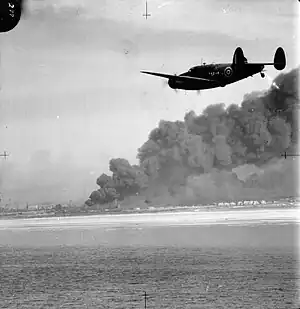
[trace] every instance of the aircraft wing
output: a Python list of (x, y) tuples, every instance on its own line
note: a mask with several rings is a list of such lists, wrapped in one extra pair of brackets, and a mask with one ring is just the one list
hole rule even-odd
[(171, 75), (162, 73), (151, 72), (145, 71), (141, 71), (141, 73), (152, 75), (165, 78), (170, 78), (175, 77), (175, 75)]
[(172, 78), (185, 81), (206, 81), (211, 82), (218, 83), (218, 81), (204, 78), (194, 77), (178, 75), (173, 75), (161, 73), (151, 72), (145, 71), (141, 71), (141, 73), (143, 73), (160, 77), (167, 78)]

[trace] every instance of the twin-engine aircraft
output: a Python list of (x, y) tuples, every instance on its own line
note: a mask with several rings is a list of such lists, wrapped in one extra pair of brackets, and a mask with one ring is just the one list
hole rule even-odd
[(195, 90), (199, 91), (205, 89), (209, 89), (219, 87), (223, 87), (227, 85), (249, 77), (260, 72), (261, 77), (265, 78), (264, 67), (266, 65), (273, 65), (278, 70), (283, 70), (286, 65), (286, 60), (285, 53), (282, 47), (278, 47), (274, 56), (274, 62), (258, 63), (249, 63), (245, 57), (241, 47), (237, 47), (234, 53), (232, 63), (210, 64), (205, 64), (193, 67), (190, 70), (179, 75), (172, 75), (168, 74), (144, 71), (140, 71), (143, 73), (161, 77), (168, 79), (168, 84), (172, 89)]

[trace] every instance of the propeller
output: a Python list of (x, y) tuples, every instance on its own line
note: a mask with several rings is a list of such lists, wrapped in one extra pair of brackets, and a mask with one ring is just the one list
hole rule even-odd
[[(176, 94), (178, 94), (179, 89), (175, 88), (173, 89)], [(174, 73), (176, 74), (172, 74), (175, 76), (177, 76), (177, 73)]]
[[(173, 89), (177, 95), (178, 93), (178, 89), (174, 88), (176, 89)], [(177, 76), (177, 73), (172, 74), (175, 76)]]
[(162, 82), (163, 88), (167, 87), (168, 85), (168, 79), (163, 79)]
[[(164, 79), (162, 82), (163, 87), (165, 88), (167, 85), (169, 88), (169, 83), (168, 85), (169, 79)], [(178, 93), (178, 89), (172, 89), (177, 93)], [(175, 76), (177, 76), (177, 73), (172, 74)]]

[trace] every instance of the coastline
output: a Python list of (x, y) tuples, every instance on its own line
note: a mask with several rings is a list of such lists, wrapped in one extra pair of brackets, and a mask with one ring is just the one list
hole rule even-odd
[(67, 217), (65, 218), (100, 216), (120, 215), (149, 214), (165, 213), (190, 212), (200, 212), (207, 211), (211, 212), (218, 211), (238, 211), (250, 209), (250, 210), (273, 209), (292, 209), (297, 208), (297, 203), (293, 202), (279, 201), (274, 202), (269, 202), (263, 205), (251, 205), (251, 204), (228, 206), (212, 205), (174, 206), (161, 206), (145, 208), (114, 209), (98, 210), (93, 209), (71, 208), (66, 208), (62, 211), (51, 211), (47, 212), (43, 211), (29, 211), (19, 210), (14, 212), (0, 213), (0, 222), (4, 220), (36, 219), (41, 219)]
[(228, 225), (261, 224), (281, 224), (283, 223), (300, 224), (298, 208), (274, 208), (272, 209), (245, 209), (233, 210), (195, 211), (167, 212), (151, 213), (119, 214), (67, 217), (35, 218), (4, 220), (0, 220), (0, 230), (23, 229), (59, 229), (84, 228), (88, 229), (93, 228), (119, 228), (169, 226), (176, 226), (209, 225), (224, 224)]

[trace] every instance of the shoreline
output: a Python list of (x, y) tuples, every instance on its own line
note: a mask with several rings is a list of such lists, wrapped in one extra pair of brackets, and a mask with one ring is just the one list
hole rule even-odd
[(181, 226), (214, 225), (218, 224), (233, 225), (266, 224), (276, 224), (281, 223), (296, 224), (300, 224), (299, 212), (297, 208), (274, 208), (272, 209), (244, 209), (234, 210), (192, 211), (148, 213), (122, 214), (111, 214), (88, 216), (63, 217), (15, 219), (9, 220), (0, 220), (0, 230), (31, 229), (74, 229), (83, 228), (87, 229), (94, 228), (132, 228), (168, 226)]
[(77, 211), (79, 212), (73, 211), (68, 212), (68, 208), (65, 212), (41, 212), (41, 213), (32, 211), (26, 212), (19, 211), (15, 213), (9, 213), (4, 215), (0, 213), (0, 221), (11, 220), (41, 219), (68, 218), (87, 217), (87, 218), (95, 216), (109, 216), (113, 215), (117, 216), (122, 215), (147, 214), (169, 213), (186, 212), (184, 211), (193, 212), (201, 212), (206, 211), (210, 212), (219, 211), (234, 211), (251, 210), (274, 209), (292, 209), (297, 208), (297, 203), (292, 203), (286, 204), (278, 202), (279, 203), (270, 203), (263, 205), (256, 206), (252, 205), (229, 206), (204, 205), (198, 206), (176, 206), (158, 207), (142, 209), (115, 209), (104, 211), (95, 210)]

